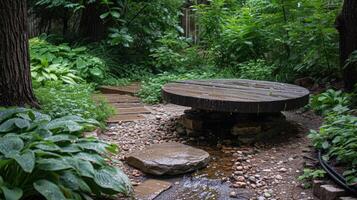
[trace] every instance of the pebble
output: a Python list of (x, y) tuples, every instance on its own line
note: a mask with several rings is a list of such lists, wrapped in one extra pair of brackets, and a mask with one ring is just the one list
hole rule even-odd
[(284, 178), (280, 175), (276, 175), (275, 178), (279, 180), (282, 180)]
[(237, 197), (237, 193), (233, 191), (231, 192), (230, 192), (229, 196), (232, 198), (236, 198)]
[(269, 198), (272, 196), (270, 193), (266, 192), (264, 193), (264, 197)]
[(282, 172), (287, 172), (287, 169), (285, 168), (281, 168), (277, 171)]
[(246, 179), (242, 176), (239, 176), (235, 178), (236, 180), (240, 182), (244, 182), (245, 180)]

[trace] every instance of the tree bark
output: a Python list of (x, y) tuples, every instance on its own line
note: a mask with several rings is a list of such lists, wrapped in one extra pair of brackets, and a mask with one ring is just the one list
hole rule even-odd
[(340, 36), (340, 63), (343, 73), (343, 77), (345, 84), (345, 89), (348, 91), (352, 91), (354, 87), (357, 82), (357, 62), (351, 63), (346, 66), (346, 60), (348, 59), (352, 52), (357, 50), (357, 0), (345, 0), (342, 10), (340, 14), (336, 20), (336, 27), (339, 32)]
[(0, 106), (22, 106), (29, 105), (33, 107), (37, 107), (39, 106), (33, 93), (30, 69), (30, 63), (28, 49), (27, 11), (26, 2), (25, 0), (1, 0), (0, 3)]
[(86, 5), (84, 10), (83, 10), (81, 18), (79, 27), (79, 31), (81, 36), (86, 38), (90, 41), (94, 41), (93, 42), (102, 40), (105, 36), (106, 32), (106, 26), (100, 16), (102, 9), (100, 4), (98, 3), (90, 3)]

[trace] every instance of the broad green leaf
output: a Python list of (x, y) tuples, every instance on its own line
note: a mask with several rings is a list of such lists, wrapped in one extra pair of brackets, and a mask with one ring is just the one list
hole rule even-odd
[(6, 137), (2, 137), (0, 140), (0, 152), (5, 155), (9, 154), (10, 153), (14, 153), (19, 152), (23, 149), (24, 145), (24, 143), (21, 139), (20, 137), (16, 136), (8, 136)]
[(65, 187), (69, 188), (72, 190), (79, 191), (84, 191), (88, 193), (91, 193), (91, 190), (89, 186), (80, 178), (72, 172), (68, 171), (64, 171), (60, 177), (60, 179), (62, 183)]
[(37, 167), (42, 170), (47, 171), (56, 171), (60, 170), (69, 169), (73, 167), (68, 163), (66, 159), (62, 158), (49, 158), (47, 159), (41, 159), (37, 160)]
[(93, 178), (95, 173), (94, 167), (93, 166), (90, 162), (86, 160), (82, 160), (77, 158), (78, 159), (73, 159), (73, 162), (70, 163), (77, 171), (81, 176)]
[(64, 196), (59, 187), (55, 184), (47, 180), (42, 179), (37, 181), (36, 180), (33, 185), (36, 190), (48, 200), (66, 200), (65, 196)]
[(47, 124), (46, 128), (50, 130), (59, 129), (66, 129), (70, 132), (73, 132), (80, 131), (82, 127), (76, 122), (67, 120), (59, 119), (57, 119), (52, 121)]
[(27, 119), (17, 118), (15, 120), (15, 124), (18, 128), (23, 129), (28, 128), (30, 127), (30, 123)]
[(11, 189), (5, 186), (2, 186), (0, 187), (4, 195), (5, 199), (6, 200), (18, 200), (22, 197), (23, 193), (23, 191), (19, 188), (13, 188)]
[(111, 13), (107, 12), (100, 15), (101, 20), (102, 19), (105, 19), (107, 17), (109, 17), (107, 16)]
[(94, 76), (99, 78), (103, 78), (103, 72), (100, 68), (96, 67), (90, 69), (90, 73)]
[(16, 119), (22, 119), (20, 118), (11, 118), (13, 119), (9, 119), (1, 124), (0, 127), (0, 133), (3, 132), (8, 132), (13, 130), (14, 128), (15, 130), (15, 123)]
[(74, 153), (81, 152), (82, 150), (78, 145), (74, 144), (69, 144), (69, 145), (61, 147), (61, 152), (70, 153)]
[(19, 113), (23, 113), (29, 110), (25, 108), (12, 108), (10, 109), (0, 110), (0, 123), (1, 125), (3, 121), (8, 119), (14, 115), (14, 114)]
[(25, 172), (31, 173), (33, 170), (35, 166), (35, 156), (34, 152), (30, 151), (25, 151), (27, 152), (20, 154), (16, 153), (12, 153), (5, 156), (8, 158), (11, 158), (15, 160), (21, 167)]
[(59, 134), (61, 135), (56, 135), (45, 138), (45, 140), (47, 140), (53, 142), (71, 141), (73, 141), (77, 139), (77, 137), (72, 135), (64, 134)]
[(109, 189), (126, 194), (131, 191), (131, 186), (130, 181), (127, 176), (118, 169), (116, 168), (109, 167), (98, 170), (95, 174), (94, 181), (101, 187)]
[(80, 153), (79, 153), (73, 156), (76, 158), (89, 161), (93, 163), (101, 165), (105, 164), (105, 159), (97, 154), (93, 154), (82, 152)]
[(62, 149), (59, 146), (55, 145), (56, 144), (41, 142), (43, 143), (36, 144), (35, 147), (42, 150), (47, 151), (59, 151)]
[(104, 153), (108, 150), (105, 149), (109, 146), (107, 144), (99, 142), (80, 142), (82, 143), (77, 143), (77, 145), (84, 149), (88, 150), (92, 150), (95, 151), (99, 153)]

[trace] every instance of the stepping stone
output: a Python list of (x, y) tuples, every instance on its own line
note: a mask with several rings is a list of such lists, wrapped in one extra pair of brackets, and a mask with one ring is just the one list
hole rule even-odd
[(320, 188), (321, 192), (320, 199), (327, 200), (334, 200), (338, 198), (339, 197), (345, 196), (346, 194), (345, 190), (334, 186), (332, 185), (321, 185)]
[(163, 144), (156, 144), (149, 146), (142, 150), (134, 152), (128, 155), (126, 159), (127, 163), (132, 166), (137, 168), (146, 173), (156, 175), (174, 175), (187, 173), (204, 167), (208, 164), (209, 160), (209, 153), (200, 149), (195, 148), (190, 146), (178, 143), (167, 143)]
[(138, 186), (134, 187), (134, 189), (135, 199), (142, 200), (152, 200), (154, 199), (163, 192), (170, 188), (172, 184), (169, 182), (158, 180), (152, 179), (150, 179), (145, 181)]

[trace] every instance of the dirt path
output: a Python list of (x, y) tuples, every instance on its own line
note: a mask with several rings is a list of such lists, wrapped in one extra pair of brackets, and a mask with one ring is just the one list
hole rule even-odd
[(310, 145), (306, 135), (309, 129), (315, 129), (319, 127), (321, 119), (309, 112), (301, 114), (294, 112), (285, 113), (287, 119), (297, 126), (297, 130), (286, 130), (286, 137), (274, 138), (270, 141), (251, 146), (239, 147), (229, 145), (230, 141), (222, 141), (218, 137), (216, 145), (208, 144), (204, 136), (193, 138), (179, 135), (175, 130), (175, 120), (188, 108), (172, 105), (155, 105), (147, 108), (152, 112), (144, 115), (144, 119), (133, 122), (122, 122), (110, 125), (107, 131), (99, 136), (103, 139), (119, 145), (123, 151), (115, 159), (120, 167), (129, 175), (134, 185), (138, 185), (147, 178), (152, 178), (129, 166), (122, 162), (127, 154), (135, 150), (142, 149), (147, 145), (174, 141), (184, 143), (207, 150), (212, 155), (212, 160), (208, 167), (190, 175), (175, 177), (166, 177), (162, 178), (173, 183), (173, 187), (159, 196), (157, 199), (198, 199), (279, 199), (285, 200), (296, 199), (313, 199), (311, 191), (303, 189), (297, 178), (302, 172), (304, 159), (301, 157)]

